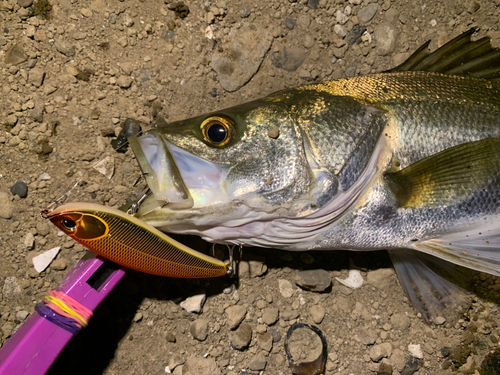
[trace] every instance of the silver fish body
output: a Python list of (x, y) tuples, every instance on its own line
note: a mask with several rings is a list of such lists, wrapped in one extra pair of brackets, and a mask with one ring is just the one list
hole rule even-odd
[[(165, 231), (198, 235), (211, 242), (236, 245), (270, 247), (287, 250), (334, 249), (354, 250), (397, 249), (417, 250), (466, 267), (500, 276), (500, 84), (495, 80), (430, 72), (404, 71), (350, 78), (284, 91), (250, 103), (175, 123), (130, 141), (153, 193), (140, 208), (138, 215), (142, 220)], [(415, 284), (414, 275), (402, 283)], [(403, 268), (396, 266), (400, 280)], [(440, 282), (429, 275), (430, 283)], [(167, 194), (162, 186), (174, 190)]]

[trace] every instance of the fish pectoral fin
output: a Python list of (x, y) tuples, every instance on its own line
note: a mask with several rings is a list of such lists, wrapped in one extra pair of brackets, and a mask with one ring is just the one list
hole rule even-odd
[(397, 67), (390, 70), (387, 72), (416, 71), (421, 71), (436, 72), (445, 74), (464, 75), (480, 78), (496, 80), (500, 79), (500, 50), (492, 48), (489, 37), (484, 37), (476, 41), (471, 41), (471, 37), (478, 29), (472, 28), (465, 32), (431, 53), (428, 49), (430, 41), (424, 44), (403, 63)]
[(385, 173), (384, 177), (396, 198), (398, 206), (403, 208), (416, 207), (427, 207), (453, 203), (469, 196), (480, 189), (487, 188), (489, 184), (500, 178), (500, 139), (492, 138), (479, 141), (466, 143), (452, 147), (441, 152), (421, 160), (399, 171)]
[(465, 287), (473, 281), (470, 271), (446, 262), (434, 257), (407, 249), (389, 250), (390, 256), (401, 285), (406, 295), (415, 308), (421, 313), (425, 321), (431, 321), (437, 324), (442, 324), (442, 318), (446, 317), (447, 321), (453, 322), (458, 320), (463, 312), (471, 303), (469, 293), (458, 285)]

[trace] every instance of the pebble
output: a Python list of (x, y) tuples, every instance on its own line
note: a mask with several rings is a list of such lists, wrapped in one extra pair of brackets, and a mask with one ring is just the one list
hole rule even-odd
[(172, 372), (176, 367), (177, 367), (185, 363), (186, 362), (185, 358), (178, 354), (173, 354), (170, 358), (169, 363), (169, 367)]
[(232, 333), (231, 345), (234, 349), (241, 350), (247, 347), (250, 343), (252, 336), (252, 329), (250, 325), (246, 323), (242, 323), (236, 331)]
[(304, 43), (303, 44), (306, 49), (309, 49), (313, 47), (315, 43), (315, 40), (313, 36), (309, 34), (307, 34), (304, 39)]
[(189, 357), (182, 367), (182, 375), (221, 375), (221, 372), (213, 358), (209, 358)]
[(206, 299), (206, 295), (204, 292), (203, 294), (195, 295), (187, 298), (187, 299), (180, 303), (180, 307), (181, 307), (188, 312), (193, 313), (200, 313), (202, 309), (204, 303)]
[(375, 343), (379, 336), (375, 330), (371, 329), (365, 329), (360, 336), (360, 341), (365, 345), (372, 345)]
[(229, 328), (232, 330), (236, 329), (244, 319), (247, 313), (247, 309), (243, 306), (239, 305), (229, 306), (225, 311), (227, 315), (227, 320)]
[(4, 59), (4, 63), (7, 64), (18, 65), (28, 60), (28, 56), (22, 47), (18, 46), (19, 45), (13, 45), (5, 54)]
[(392, 375), (393, 373), (393, 371), (392, 364), (389, 362), (384, 358), (380, 364), (377, 374), (378, 375)]
[(423, 359), (423, 352), (420, 344), (409, 344), (408, 346), (408, 350), (412, 356), (419, 359)]
[(376, 41), (376, 50), (377, 54), (381, 56), (385, 56), (393, 52), (395, 48), (398, 34), (397, 30), (391, 23), (386, 22), (376, 26), (374, 30), (374, 37)]
[(325, 314), (325, 312), (324, 308), (320, 305), (313, 305), (309, 310), (309, 312), (315, 324), (320, 324), (324, 318)]
[(361, 9), (358, 13), (358, 18), (360, 22), (364, 24), (365, 23), (369, 22), (375, 15), (378, 9), (378, 4), (376, 3), (372, 3), (367, 6)]
[(33, 4), (33, 0), (17, 0), (17, 4), (21, 7), (27, 8), (28, 7), (32, 5)]
[(390, 321), (394, 329), (402, 331), (406, 330), (410, 327), (411, 323), (410, 318), (405, 314), (396, 313), (391, 316)]
[(19, 310), (21, 311), (17, 311), (16, 315), (16, 319), (22, 322), (23, 321), (29, 316), (29, 312), (25, 310)]
[(28, 250), (32, 250), (34, 247), (35, 238), (31, 232), (28, 232), (24, 238), (23, 243)]
[(13, 300), (19, 297), (19, 296), (22, 292), (22, 289), (15, 276), (9, 276), (5, 279), (2, 291), (3, 297), (4, 298), (9, 300)]
[(36, 229), (38, 234), (42, 236), (47, 236), (50, 232), (50, 228), (47, 223), (46, 223), (42, 221), (38, 221), (36, 225)]
[(289, 298), (293, 296), (294, 292), (294, 290), (291, 283), (287, 280), (283, 279), (278, 279), (280, 294), (285, 298)]
[(134, 316), (133, 321), (137, 323), (138, 322), (142, 321), (143, 317), (143, 314), (141, 312), (137, 312)]
[(246, 277), (253, 278), (262, 276), (267, 270), (267, 266), (265, 263), (265, 258), (256, 256), (251, 260), (243, 260), (239, 262), (238, 273), (238, 277), (242, 278)]
[(346, 15), (339, 9), (335, 14), (337, 24), (343, 25), (347, 23), (349, 21), (349, 17)]
[(134, 81), (132, 77), (124, 75), (122, 75), (116, 79), (116, 84), (122, 88), (126, 89), (130, 87)]
[(228, 37), (228, 43), (225, 52), (212, 54), (211, 65), (212, 69), (216, 72), (221, 86), (226, 90), (232, 92), (237, 90), (249, 81), (255, 75), (272, 43), (273, 37), (269, 31), (263, 28), (257, 27), (253, 29), (248, 26), (243, 26), (236, 31), (231, 31)]
[(68, 42), (63, 40), (59, 40), (55, 42), (54, 46), (58, 52), (59, 52), (66, 56), (71, 57), (75, 55), (76, 50), (75, 46)]
[(331, 285), (331, 278), (328, 272), (324, 270), (320, 269), (312, 270), (301, 271), (297, 273), (295, 279), (295, 283), (303, 289), (316, 292), (323, 292), (328, 289)]
[(249, 366), (250, 370), (255, 371), (260, 371), (265, 369), (267, 363), (266, 358), (263, 353), (259, 353), (253, 357), (250, 361)]
[(279, 312), (278, 308), (268, 308), (263, 311), (262, 317), (262, 321), (269, 326), (274, 325), (277, 321), (279, 316)]
[(372, 271), (367, 272), (367, 283), (378, 289), (383, 290), (388, 288), (391, 282), (394, 271), (392, 268), (383, 268)]
[(58, 258), (51, 263), (51, 267), (52, 269), (61, 271), (66, 269), (67, 267), (67, 263), (68, 263), (66, 258)]
[(356, 25), (349, 31), (345, 39), (347, 44), (349, 45), (353, 45), (363, 34), (367, 29), (366, 26)]
[[(356, 289), (361, 287), (363, 285), (364, 281), (359, 270), (353, 269), (355, 270), (349, 270), (349, 276), (345, 279), (340, 279), (338, 276), (334, 278), (342, 284), (352, 289)], [(346, 77), (347, 75), (347, 70), (346, 72)]]
[(121, 24), (126, 27), (132, 27), (134, 24), (134, 20), (129, 15), (125, 15), (122, 20)]
[(33, 59), (28, 59), (27, 63), (27, 67), (30, 68), (30, 69), (35, 67), (38, 61), (38, 59), (36, 58), (31, 58)]
[(56, 247), (46, 251), (39, 255), (35, 256), (32, 260), (35, 270), (39, 273), (45, 270), (51, 263), (60, 251), (61, 247)]
[(263, 332), (265, 333), (260, 333), (257, 338), (257, 341), (261, 349), (269, 353), (272, 349), (274, 340), (272, 335), (268, 332)]
[(11, 219), (13, 215), (14, 210), (13, 205), (8, 194), (4, 192), (0, 192), (0, 217), (4, 219)]
[(251, 14), (251, 10), (246, 7), (241, 7), (239, 11), (239, 16), (242, 18), (248, 18)]
[(11, 193), (20, 197), (21, 198), (26, 198), (28, 192), (28, 188), (27, 184), (23, 181), (19, 181), (10, 187), (10, 189)]
[(167, 342), (175, 343), (176, 341), (176, 337), (174, 333), (170, 331), (168, 331), (167, 333), (166, 331), (165, 338)]
[(437, 317), (436, 317), (432, 319), (435, 324), (437, 325), (441, 325), (445, 323), (446, 322), (446, 318), (442, 317), (443, 316), (439, 316)]
[(17, 123), (18, 119), (16, 115), (14, 114), (10, 114), (12, 115), (7, 116), (6, 121), (8, 126), (13, 126)]
[(300, 315), (300, 313), (296, 310), (285, 310), (281, 312), (281, 318), (286, 321), (289, 321), (293, 319), (297, 319)]
[(126, 153), (128, 146), (128, 137), (139, 134), (142, 130), (141, 126), (135, 119), (127, 118), (124, 123), (120, 132), (117, 138), (111, 141), (111, 145), (117, 152), (122, 153)]
[(204, 319), (198, 319), (191, 323), (189, 331), (194, 339), (201, 341), (207, 340), (206, 339), (208, 335), (208, 321)]
[(369, 353), (370, 358), (375, 362), (379, 361), (383, 358), (389, 357), (391, 355), (392, 349), (392, 345), (389, 343), (381, 343), (383, 344), (378, 344), (371, 347)]
[(287, 17), (285, 20), (285, 25), (289, 30), (293, 30), (295, 28), (296, 22), (292, 17)]
[(268, 330), (269, 334), (271, 335), (273, 339), (273, 343), (276, 343), (280, 341), (281, 340), (282, 336), (281, 332), (280, 332), (275, 329), (272, 329), (272, 328)]
[[(417, 358), (410, 356), (403, 369), (401, 372), (401, 375), (412, 375), (419, 370), (420, 366), (420, 362)], [(469, 369), (461, 368), (465, 366), (461, 366), (459, 370), (460, 372), (469, 373), (470, 373), (470, 367)], [(467, 362), (469, 362), (469, 358), (473, 358), (471, 357), (472, 356), (468, 357)]]
[(271, 55), (271, 60), (273, 65), (277, 68), (292, 72), (297, 70), (301, 66), (305, 60), (307, 56), (307, 52), (304, 47), (290, 46), (284, 46), (279, 50)]

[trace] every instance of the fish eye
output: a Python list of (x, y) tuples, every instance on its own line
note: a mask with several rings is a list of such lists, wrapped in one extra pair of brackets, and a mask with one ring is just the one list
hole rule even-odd
[(77, 225), (75, 221), (68, 219), (63, 219), (61, 222), (61, 224), (66, 230), (71, 231), (71, 232), (75, 230)]
[(202, 131), (204, 137), (207, 143), (212, 146), (219, 147), (225, 146), (234, 136), (235, 130), (234, 121), (226, 118), (217, 116), (212, 116), (203, 121), (200, 127)]

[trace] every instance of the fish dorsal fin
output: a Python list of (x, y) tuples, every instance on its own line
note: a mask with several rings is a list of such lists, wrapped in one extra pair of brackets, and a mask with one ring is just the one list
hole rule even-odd
[(399, 207), (427, 207), (456, 202), (460, 199), (469, 196), (477, 190), (486, 186), (494, 178), (499, 178), (500, 172), (500, 138), (491, 138), (479, 141), (466, 143), (452, 147), (441, 152), (423, 159), (397, 172), (388, 172), (384, 176), (396, 198)]
[(430, 41), (428, 41), (423, 45), (403, 63), (387, 72), (418, 71), (422, 71), (435, 72), (444, 74), (463, 75), (492, 80), (500, 80), (500, 50), (492, 48), (489, 37), (484, 37), (476, 41), (472, 41), (471, 36), (477, 31), (476, 27), (471, 29), (455, 38), (431, 53), (428, 49)]

